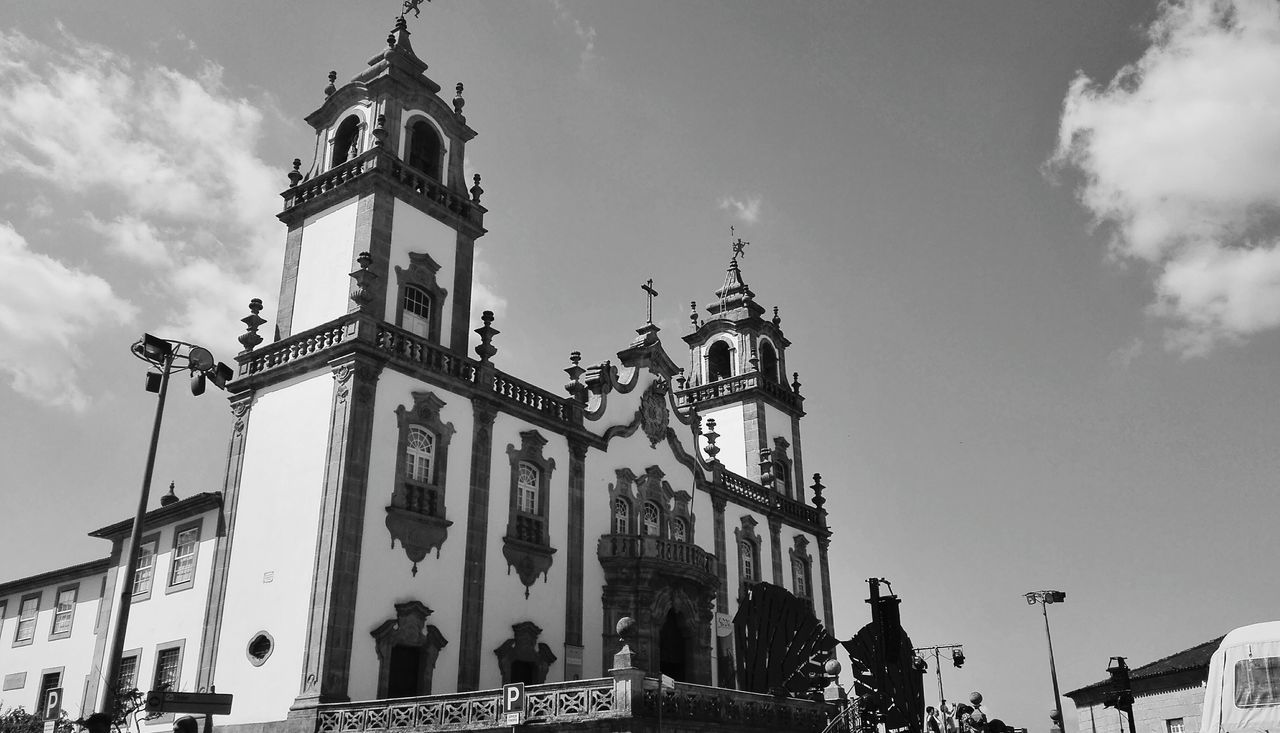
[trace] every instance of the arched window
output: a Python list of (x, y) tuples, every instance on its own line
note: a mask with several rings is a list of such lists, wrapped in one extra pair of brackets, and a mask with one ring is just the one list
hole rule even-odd
[(629, 528), (630, 506), (626, 499), (620, 498), (615, 500), (614, 509), (614, 534), (629, 534)]
[(682, 518), (676, 517), (671, 520), (671, 539), (680, 542), (687, 542), (688, 533), (685, 521)]
[(412, 425), (409, 429), (405, 450), (406, 470), (406, 478), (413, 481), (424, 483), (434, 483), (432, 470), (434, 456), (435, 436), (429, 430), (417, 425)]
[(539, 472), (537, 467), (525, 461), (521, 461), (518, 468), (518, 479), (517, 483), (518, 499), (518, 510), (524, 513), (534, 515), (538, 514), (539, 484)]
[(777, 354), (772, 344), (766, 341), (762, 345), (760, 349), (760, 367), (763, 377), (768, 380), (775, 382), (779, 381), (778, 366), (778, 359)]
[(642, 533), (651, 536), (661, 536), (661, 511), (657, 505), (652, 502), (645, 502), (643, 506), (642, 523)]
[(404, 289), (401, 324), (403, 328), (420, 337), (429, 338), (430, 334), (430, 322), (432, 303), (431, 296), (423, 290), (414, 286), (406, 286)]
[(779, 493), (789, 498), (793, 498), (792, 493), (790, 469), (787, 461), (779, 459), (772, 462), (773, 483), (774, 489)]
[(756, 581), (756, 556), (754, 544), (747, 540), (743, 540), (739, 542), (740, 564), (740, 572), (741, 578), (744, 583)]
[(335, 167), (345, 162), (358, 153), (357, 144), (357, 139), (359, 131), (359, 117), (352, 115), (343, 120), (334, 136), (333, 149), (331, 161), (331, 167)]
[(708, 381), (712, 382), (732, 377), (731, 352), (727, 343), (723, 341), (717, 341), (707, 350), (707, 361)]
[(793, 583), (794, 595), (800, 598), (806, 598), (810, 597), (808, 574), (808, 565), (800, 558), (795, 556), (792, 560)]
[(433, 178), (440, 180), (440, 167), (442, 146), (438, 135), (432, 125), (423, 120), (419, 120), (410, 127), (408, 155), (408, 164)]

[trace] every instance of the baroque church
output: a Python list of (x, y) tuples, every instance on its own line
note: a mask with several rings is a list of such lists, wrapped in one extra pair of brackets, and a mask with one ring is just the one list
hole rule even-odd
[[(472, 313), (474, 243), (486, 233), (479, 177), (464, 180), (464, 148), (477, 134), (466, 120), (461, 83), (450, 101), (428, 76), (402, 16), (367, 68), (343, 85), (331, 73), (324, 103), (305, 119), (317, 132), (313, 163), (294, 162), (279, 219), (288, 227), (278, 300), (251, 302), (230, 393), (233, 421), (222, 491), (169, 501), (148, 515), (143, 552), (131, 574), (119, 566), (127, 522), (93, 532), (113, 543), (110, 558), (0, 584), (1, 702), (37, 707), (52, 684), (89, 714), (96, 699), (111, 599), (125, 578), (134, 582), (134, 608), (123, 672), (138, 687), (233, 693), (233, 712), (215, 719), (218, 728), (343, 733), (390, 730), (498, 729), (496, 689), (514, 681), (529, 684), (528, 723), (554, 729), (649, 730), (653, 714), (686, 721), (680, 730), (822, 730), (827, 714), (820, 703), (752, 693), (741, 682), (747, 651), (733, 621), (758, 582), (784, 588), (831, 631), (833, 614), (823, 484), (803, 470), (801, 385), (788, 378), (787, 341), (777, 315), (758, 303), (734, 254), (703, 307), (695, 302), (682, 344), (663, 338), (651, 317), (615, 355), (569, 355), (566, 385), (541, 388), (497, 368), (492, 313)], [(58, 625), (82, 643), (59, 647)]]

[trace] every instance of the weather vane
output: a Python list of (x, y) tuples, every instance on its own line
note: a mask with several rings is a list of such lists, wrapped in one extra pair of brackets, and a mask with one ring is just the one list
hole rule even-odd
[(642, 286), (642, 290), (646, 293), (648, 298), (647, 321), (648, 323), (652, 324), (652, 306), (654, 297), (660, 294), (653, 287), (653, 279), (651, 278)]
[(402, 13), (400, 14), (400, 18), (404, 18), (408, 12), (413, 11), (415, 18), (420, 16), (420, 6), (424, 1), (429, 2), (431, 0), (404, 0), (403, 3)]
[(735, 238), (735, 230), (733, 225), (730, 226), (731, 234), (731, 239), (735, 239), (731, 243), (732, 255), (732, 259), (735, 263), (740, 256), (745, 257), (745, 249), (749, 244), (749, 242), (744, 241), (739, 237)]

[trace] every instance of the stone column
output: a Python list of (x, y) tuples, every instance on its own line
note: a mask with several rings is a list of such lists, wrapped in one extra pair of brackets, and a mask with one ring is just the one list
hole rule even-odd
[[(568, 480), (567, 557), (566, 613), (564, 637), (566, 646), (565, 663), (566, 679), (578, 679), (582, 677), (584, 555), (585, 549), (585, 460), (588, 446), (579, 440), (571, 439), (569, 443), (570, 463)], [(569, 647), (576, 647), (577, 667), (571, 657)]]
[(768, 520), (770, 539), (770, 546), (773, 584), (785, 588), (787, 587), (783, 570), (780, 533), (781, 529), (781, 519), (776, 516), (770, 516)]
[(478, 689), (482, 654), (483, 619), (489, 521), (490, 478), (492, 458), (492, 431), (497, 412), (495, 406), (482, 397), (474, 397), (472, 401), (474, 416), (471, 455), (467, 524), (462, 595), (462, 621), (460, 631), (460, 650), (457, 688), (459, 692)]
[(377, 380), (383, 364), (368, 355), (352, 354), (330, 361), (334, 382), (329, 439), (317, 537), (316, 558), (301, 689), (289, 715), (294, 718), (311, 716), (316, 703), (348, 700), (347, 693), (361, 552)]

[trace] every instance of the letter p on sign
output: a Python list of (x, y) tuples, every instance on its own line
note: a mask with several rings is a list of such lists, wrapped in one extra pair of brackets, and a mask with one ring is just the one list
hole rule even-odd
[(50, 689), (46, 694), (43, 706), (42, 717), (46, 720), (56, 719), (60, 717), (61, 713), (61, 701), (63, 692), (63, 688), (59, 687)]
[(525, 713), (526, 706), (525, 687), (524, 683), (505, 684), (502, 689), (502, 702), (504, 717), (509, 720), (514, 717), (517, 721), (522, 719)]

